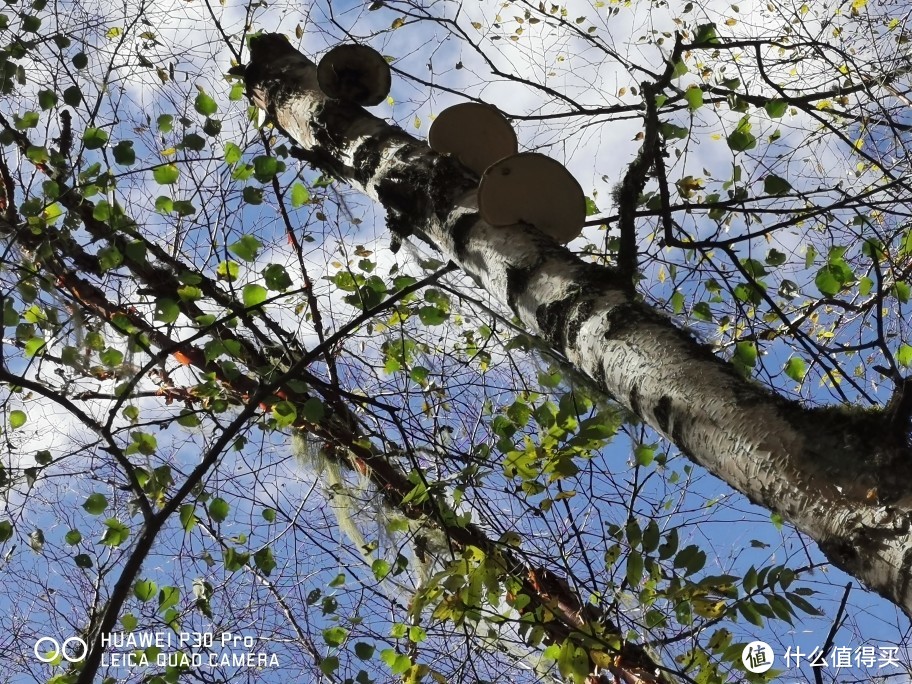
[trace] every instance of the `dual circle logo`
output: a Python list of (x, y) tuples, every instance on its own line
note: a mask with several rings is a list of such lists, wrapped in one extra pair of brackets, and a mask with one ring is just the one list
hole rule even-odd
[(52, 637), (41, 637), (36, 642), (33, 648), (34, 655), (41, 662), (51, 662), (60, 657), (70, 663), (80, 662), (85, 659), (88, 649), (87, 643), (81, 637), (68, 637), (62, 644)]
[(746, 645), (742, 651), (742, 662), (748, 672), (755, 673), (762, 673), (768, 671), (773, 666), (774, 660), (774, 654), (772, 648), (766, 643), (762, 641), (753, 641)]

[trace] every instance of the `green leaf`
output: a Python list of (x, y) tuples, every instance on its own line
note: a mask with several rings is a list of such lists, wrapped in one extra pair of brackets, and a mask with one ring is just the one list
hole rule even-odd
[(634, 454), (636, 463), (641, 466), (649, 466), (654, 461), (656, 449), (656, 445), (641, 445), (636, 446)]
[(57, 104), (58, 100), (56, 93), (50, 90), (43, 89), (38, 92), (38, 101), (42, 110), (47, 110), (53, 107)]
[(99, 515), (105, 511), (108, 505), (107, 498), (101, 493), (96, 492), (88, 496), (82, 506), (85, 511), (91, 515)]
[(129, 528), (118, 520), (113, 518), (110, 518), (104, 522), (107, 528), (101, 540), (102, 544), (115, 548), (123, 544), (129, 538)]
[(837, 269), (828, 264), (820, 269), (815, 277), (815, 284), (820, 292), (825, 296), (832, 296), (838, 293), (842, 287), (842, 283)]
[(146, 602), (152, 599), (156, 594), (157, 590), (157, 586), (155, 582), (151, 580), (140, 579), (134, 584), (133, 591), (134, 595), (142, 602)]
[(380, 655), (381, 659), (390, 669), (394, 675), (399, 675), (408, 671), (412, 664), (410, 658), (406, 655), (398, 653), (392, 648), (382, 650)]
[(297, 418), (297, 412), (294, 404), (288, 401), (281, 401), (272, 406), (272, 415), (275, 420), (278, 427), (283, 428), (293, 425)]
[(584, 649), (576, 646), (572, 639), (566, 639), (561, 645), (556, 664), (561, 675), (565, 679), (572, 679), (575, 684), (584, 684), (589, 676), (589, 659)]
[(285, 267), (279, 264), (269, 264), (263, 269), (262, 274), (267, 287), (271, 290), (282, 292), (291, 287), (293, 283)]
[(697, 572), (704, 567), (706, 560), (706, 554), (695, 545), (689, 545), (683, 549), (675, 556), (674, 567), (686, 570), (685, 574), (689, 575)]
[(78, 544), (82, 541), (82, 534), (78, 530), (72, 529), (66, 533), (64, 537), (64, 541), (69, 545), (74, 546)]
[(14, 410), (10, 412), (9, 417), (10, 426), (15, 430), (21, 427), (26, 423), (27, 419), (26, 413), (20, 410)]
[(754, 367), (756, 363), (758, 354), (756, 344), (751, 341), (736, 342), (734, 357), (735, 361), (746, 367)]
[(216, 272), (219, 279), (226, 280), (229, 282), (234, 282), (238, 278), (240, 270), (240, 266), (237, 262), (229, 261), (220, 262), (217, 267)]
[(124, 362), (124, 354), (116, 349), (109, 347), (102, 351), (99, 357), (101, 361), (105, 366), (110, 367), (118, 366)]
[(202, 151), (205, 147), (206, 143), (203, 137), (195, 133), (188, 133), (182, 139), (178, 147), (181, 149), (193, 151)]
[(190, 532), (198, 523), (198, 522), (195, 512), (195, 505), (191, 504), (183, 504), (179, 510), (179, 517), (183, 528), (185, 532)]
[(42, 352), (46, 345), (45, 340), (39, 337), (32, 337), (26, 341), (24, 351), (27, 358), (31, 358)]
[(323, 630), (322, 632), (324, 641), (329, 647), (340, 647), (345, 641), (349, 634), (348, 630), (342, 627), (332, 627)]
[(695, 319), (703, 321), (711, 322), (713, 318), (712, 312), (708, 302), (697, 302), (692, 309), (692, 314)]
[(800, 290), (797, 284), (793, 281), (783, 278), (777, 291), (777, 294), (790, 301), (800, 295)]
[(325, 656), (320, 662), (319, 666), (322, 673), (328, 677), (332, 678), (331, 681), (336, 680), (336, 678), (332, 676), (339, 667), (340, 664), (338, 656)]
[(779, 266), (785, 263), (788, 257), (783, 253), (773, 248), (769, 250), (766, 259), (766, 264), (773, 266)]
[(310, 202), (311, 196), (309, 191), (302, 183), (295, 183), (292, 188), (291, 193), (291, 199), (292, 207), (296, 209)]
[(245, 261), (251, 262), (256, 260), (257, 254), (262, 246), (262, 244), (255, 236), (245, 234), (236, 242), (228, 246), (228, 250), (236, 256)]
[(208, 509), (211, 518), (217, 522), (222, 522), (228, 517), (230, 510), (230, 506), (227, 501), (219, 497), (215, 497), (209, 504)]
[(685, 127), (680, 126), (666, 122), (662, 122), (660, 125), (661, 134), (668, 139), (686, 139), (689, 134), (689, 129)]
[(764, 108), (767, 114), (772, 118), (781, 118), (787, 110), (787, 103), (783, 101), (772, 99), (774, 100), (769, 100), (765, 103)]
[(80, 88), (74, 85), (69, 87), (64, 90), (63, 95), (64, 102), (71, 107), (78, 107), (82, 102), (83, 96)]
[(685, 91), (684, 96), (690, 110), (692, 111), (700, 108), (703, 103), (703, 93), (700, 87), (695, 85), (692, 85)]
[(803, 598), (799, 594), (792, 592), (786, 592), (786, 597), (793, 605), (809, 615), (816, 616), (820, 616), (824, 614)]
[(445, 322), (450, 315), (436, 306), (423, 306), (418, 311), (419, 318), (423, 324), (428, 326), (439, 325)]
[(899, 348), (896, 355), (896, 362), (905, 367), (909, 367), (912, 366), (912, 347), (908, 344), (902, 343)]
[(787, 362), (784, 369), (787, 376), (796, 381), (801, 382), (803, 381), (807, 371), (805, 361), (799, 357), (791, 357)]
[(82, 139), (87, 149), (93, 150), (102, 148), (107, 142), (109, 137), (107, 132), (101, 129), (95, 128), (87, 128), (83, 134)]
[(13, 533), (13, 526), (9, 520), (2, 520), (0, 523), (0, 542), (4, 542), (11, 538)]
[(382, 580), (388, 575), (391, 569), (389, 562), (379, 557), (372, 562), (371, 568), (374, 575), (377, 580)]
[(694, 41), (695, 44), (717, 44), (718, 42), (716, 28), (716, 24), (712, 23), (706, 23), (698, 26), (695, 32)]
[(271, 523), (275, 522), (276, 518), (276, 513), (275, 509), (269, 508), (264, 508), (262, 512), (262, 516), (267, 522)]
[(157, 448), (157, 441), (154, 435), (139, 431), (135, 431), (130, 433), (132, 441), (125, 451), (126, 455), (131, 455), (137, 453), (149, 456), (154, 454)]
[(229, 547), (224, 550), (224, 564), (227, 571), (232, 572), (239, 570), (248, 564), (249, 554), (237, 551), (233, 548)]
[(252, 205), (259, 205), (263, 203), (263, 190), (261, 189), (247, 186), (243, 189), (242, 196), (245, 202)]
[(180, 173), (179, 168), (173, 164), (164, 164), (153, 169), (153, 177), (158, 184), (163, 185), (175, 184), (178, 180)]
[(791, 184), (786, 180), (773, 174), (769, 174), (764, 179), (764, 190), (767, 194), (776, 196), (788, 193), (792, 188)]
[(364, 642), (357, 642), (354, 646), (354, 651), (357, 657), (362, 660), (370, 660), (373, 656), (376, 648), (371, 644)]
[(134, 150), (132, 141), (121, 141), (112, 149), (113, 155), (116, 163), (123, 166), (129, 166), (135, 163), (136, 159), (136, 155)]
[(74, 561), (77, 566), (84, 569), (88, 569), (93, 567), (93, 562), (90, 556), (86, 554), (78, 554), (74, 557)]
[(727, 138), (727, 142), (730, 149), (737, 152), (753, 149), (756, 145), (756, 137), (750, 133), (751, 125), (747, 116), (745, 116), (739, 122), (735, 130)]
[(230, 165), (237, 163), (242, 157), (242, 151), (240, 147), (234, 143), (229, 142), (225, 144), (224, 151), (224, 160)]
[(644, 560), (642, 554), (636, 551), (632, 551), (628, 556), (626, 570), (626, 578), (631, 587), (636, 588), (641, 584), (644, 567)]
[(586, 212), (586, 217), (598, 214), (599, 210), (593, 198), (592, 198), (587, 195), (585, 198)]
[(267, 300), (268, 296), (268, 290), (263, 286), (256, 284), (247, 284), (242, 291), (242, 297), (245, 307), (250, 308), (258, 306)]
[(123, 263), (123, 255), (115, 246), (107, 246), (98, 251), (98, 257), (99, 265), (103, 271), (115, 269)]
[(15, 117), (15, 128), (19, 130), (23, 130), (36, 127), (39, 122), (39, 114), (36, 112), (28, 111), (20, 117)]
[(204, 92), (199, 92), (194, 101), (194, 107), (197, 112), (204, 116), (210, 116), (216, 112), (218, 108), (216, 102), (209, 95)]
[(154, 319), (166, 323), (174, 323), (180, 314), (180, 308), (177, 302), (169, 298), (162, 297), (155, 301), (155, 310)]
[(164, 196), (157, 196), (155, 203), (155, 208), (158, 213), (164, 214), (168, 214), (172, 212), (174, 203), (172, 198)]
[(284, 170), (284, 164), (274, 157), (262, 155), (255, 158), (253, 163), (254, 165), (254, 177), (262, 183), (266, 183), (270, 181), (279, 173)]
[(159, 592), (158, 599), (159, 604), (158, 608), (158, 612), (163, 613), (168, 609), (178, 604), (180, 596), (180, 591), (178, 587), (172, 586), (161, 587)]

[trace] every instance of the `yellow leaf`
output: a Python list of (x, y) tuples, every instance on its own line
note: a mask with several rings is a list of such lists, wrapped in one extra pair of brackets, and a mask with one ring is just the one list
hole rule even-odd
[(474, 28), (477, 30), (481, 30), (482, 26), (483, 25), (479, 22), (472, 22), (471, 24), (473, 28)]
[(394, 20), (391, 25), (391, 28), (395, 30), (399, 28), (405, 24), (405, 22), (404, 18), (400, 17)]
[(716, 618), (720, 616), (725, 612), (726, 606), (725, 601), (712, 601), (707, 599), (695, 598), (692, 602), (694, 612), (703, 617), (710, 618)]

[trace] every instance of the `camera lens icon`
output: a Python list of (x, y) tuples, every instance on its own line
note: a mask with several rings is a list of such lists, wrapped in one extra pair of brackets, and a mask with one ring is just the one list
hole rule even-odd
[[(84, 660), (88, 651), (88, 645), (84, 640), (78, 637), (71, 637), (60, 643), (55, 639), (50, 637), (41, 637), (35, 644), (33, 648), (33, 653), (38, 660), (45, 663), (52, 662), (60, 656), (64, 660), (71, 663), (75, 663)], [(51, 647), (50, 651), (46, 653), (41, 649)]]

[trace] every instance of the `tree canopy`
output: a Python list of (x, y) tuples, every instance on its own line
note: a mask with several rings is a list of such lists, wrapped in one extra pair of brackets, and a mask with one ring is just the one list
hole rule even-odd
[[(2, 621), (8, 681), (90, 682), (263, 681), (402, 682), (547, 681), (650, 683), (860, 679), (908, 675), (912, 513), (909, 509), (912, 338), (907, 321), (912, 251), (909, 139), (912, 114), (907, 7), (865, 2), (730, 5), (646, 2), (317, 2), (308, 6), (195, 2), (52, 5), (36, 0), (0, 13), (0, 201), (3, 385)], [(573, 183), (520, 192), (516, 226), (497, 226), (475, 199), (481, 168), (426, 147), (429, 125), (449, 107), (466, 101), (496, 106), (516, 133), (517, 151), (542, 153), (566, 166), (582, 188), (586, 226), (564, 249), (522, 213), (525, 204), (558, 205)], [(373, 47), (391, 69), (392, 91), (367, 113), (341, 61), (330, 70), (343, 84), (332, 93), (315, 64), (340, 43)], [(741, 656), (754, 640), (768, 641), (777, 657), (771, 670), (751, 673)]]

